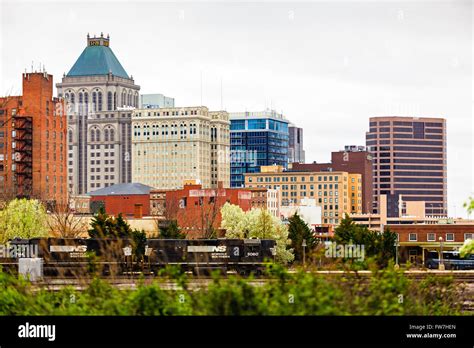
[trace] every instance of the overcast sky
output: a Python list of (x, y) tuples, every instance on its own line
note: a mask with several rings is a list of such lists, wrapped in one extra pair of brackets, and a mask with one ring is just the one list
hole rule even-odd
[(21, 73), (42, 63), (57, 82), (70, 69), (85, 47), (87, 34), (111, 34), (110, 46), (127, 72), (141, 87), (141, 93), (161, 93), (175, 98), (177, 106), (201, 105), (201, 74), (203, 104), (214, 110), (223, 107), (228, 111), (257, 111), (271, 106), (303, 129), (307, 161), (329, 161), (331, 151), (340, 150), (345, 144), (364, 145), (369, 116), (389, 115), (443, 117), (447, 118), (448, 138), (448, 205), (450, 215), (467, 216), (462, 205), (474, 191), (473, 174), (473, 149), (472, 36), (472, 1), (377, 2), (373, 1), (250, 2), (242, 3), (207, 2), (191, 3), (176, 1), (168, 3), (147, 1), (58, 2), (44, 1), (33, 2), (0, 0), (1, 22), (0, 49), (0, 94), (21, 94)]

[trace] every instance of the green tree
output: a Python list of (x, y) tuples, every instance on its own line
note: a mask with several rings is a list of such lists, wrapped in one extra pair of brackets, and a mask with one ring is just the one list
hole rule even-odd
[(386, 267), (391, 259), (392, 261), (395, 256), (395, 243), (397, 239), (396, 234), (392, 232), (387, 227), (382, 233), (369, 230), (366, 226), (362, 226), (354, 223), (352, 219), (346, 214), (345, 218), (343, 218), (339, 226), (335, 228), (334, 241), (339, 244), (350, 244), (363, 245), (364, 247), (366, 257), (373, 257), (380, 267)]
[(474, 239), (466, 239), (462, 247), (459, 249), (461, 257), (466, 257), (467, 255), (474, 254)]
[(0, 211), (0, 242), (3, 243), (15, 238), (25, 238), (46, 237), (48, 233), (47, 221), (48, 217), (45, 208), (38, 200), (18, 199), (14, 199), (8, 203), (4, 209)]
[(186, 235), (181, 230), (176, 220), (170, 220), (172, 221), (167, 221), (161, 224), (159, 228), (159, 238), (166, 239), (185, 239)]
[(129, 224), (123, 219), (122, 214), (119, 214), (117, 218), (108, 215), (103, 208), (100, 208), (97, 214), (93, 218), (90, 224), (91, 228), (88, 230), (90, 238), (129, 238), (132, 234), (132, 230)]
[(289, 218), (289, 228), (288, 226), (289, 233), (289, 237), (291, 241), (291, 245), (295, 252), (295, 260), (301, 261), (303, 256), (303, 249), (302, 244), (304, 239), (306, 241), (307, 251), (311, 251), (317, 244), (317, 240), (315, 237), (313, 232), (306, 222), (295, 211), (295, 214)]

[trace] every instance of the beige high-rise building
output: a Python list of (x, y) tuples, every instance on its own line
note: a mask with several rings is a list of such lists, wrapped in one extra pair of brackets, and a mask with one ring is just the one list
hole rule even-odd
[(228, 113), (224, 111), (209, 111), (207, 107), (201, 106), (199, 107), (185, 107), (150, 109), (138, 109), (133, 112), (132, 119), (132, 158), (133, 164), (132, 181), (148, 185), (160, 189), (174, 189), (183, 187), (183, 182), (187, 180), (194, 180), (200, 182), (204, 188), (218, 187), (218, 182), (222, 182), (224, 187), (230, 187), (230, 123)]
[(281, 205), (284, 206), (293, 204), (298, 205), (302, 199), (308, 198), (315, 199), (317, 204), (321, 206), (322, 216), (321, 220), (323, 224), (339, 224), (345, 214), (356, 213), (362, 213), (362, 178), (361, 174), (355, 174), (341, 171), (327, 172), (309, 172), (285, 171), (282, 166), (261, 166), (261, 173), (249, 173), (245, 174), (245, 187), (253, 188), (254, 187), (261, 188), (263, 187), (280, 190), (281, 194)]

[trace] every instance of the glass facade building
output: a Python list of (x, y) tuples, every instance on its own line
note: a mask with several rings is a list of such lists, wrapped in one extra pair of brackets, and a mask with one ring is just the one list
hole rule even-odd
[(271, 165), (275, 164), (287, 167), (288, 159), (289, 134), (288, 129), (288, 122), (281, 114), (268, 110), (261, 112), (252, 112), (230, 113), (231, 125), (231, 129), (230, 133), (231, 137), (231, 187), (244, 187), (245, 183), (244, 173), (256, 173), (260, 172), (260, 166), (265, 165)]

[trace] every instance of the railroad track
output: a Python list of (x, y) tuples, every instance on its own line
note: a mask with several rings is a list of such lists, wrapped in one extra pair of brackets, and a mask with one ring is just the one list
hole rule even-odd
[[(136, 288), (140, 283), (147, 284), (151, 284), (156, 282), (166, 289), (175, 289), (179, 286), (177, 281), (150, 275), (136, 275), (105, 277), (100, 278), (105, 280), (112, 285), (121, 288)], [(430, 276), (437, 277), (450, 277), (457, 283), (465, 283), (474, 286), (474, 271), (420, 271), (417, 270), (413, 271), (405, 271), (404, 273), (408, 278), (416, 281), (420, 281)], [(56, 290), (66, 286), (72, 286), (78, 289), (82, 289), (88, 286), (94, 278), (87, 277), (45, 277), (40, 281), (34, 283), (37, 288), (44, 288)], [(361, 279), (369, 280), (373, 273), (369, 271), (348, 272), (346, 271), (312, 271), (312, 273), (328, 277), (342, 276), (349, 277), (357, 277)], [(189, 275), (187, 282), (189, 288), (199, 288), (204, 287), (212, 282), (212, 277), (208, 277), (202, 276), (200, 277)], [(270, 277), (257, 277), (248, 281), (252, 284), (259, 285), (275, 280)]]

